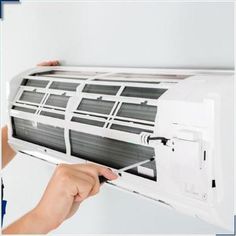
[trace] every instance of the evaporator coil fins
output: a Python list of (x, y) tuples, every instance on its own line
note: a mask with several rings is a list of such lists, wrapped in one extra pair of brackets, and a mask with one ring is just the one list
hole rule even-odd
[[(153, 148), (137, 142), (139, 140), (141, 133), (154, 134), (155, 121), (157, 113), (157, 107), (156, 102), (168, 89), (171, 84), (167, 85), (166, 81), (173, 80), (176, 76), (168, 75), (121, 73), (107, 74), (103, 72), (87, 71), (78, 71), (48, 70), (27, 75), (22, 81), (15, 100), (11, 108), (12, 113), (11, 117), (13, 130), (13, 135), (15, 139), (19, 139), (42, 147), (50, 149), (67, 154), (68, 158), (73, 157), (79, 158), (108, 166), (117, 169), (148, 159), (153, 158), (155, 154)], [(129, 169), (129, 173), (155, 181), (157, 177), (155, 160), (145, 164), (138, 168)], [(70, 107), (67, 105), (71, 97)]]
[(37, 126), (34, 126), (32, 121), (27, 120), (18, 118), (12, 118), (13, 130), (13, 137), (46, 147), (51, 148), (51, 149), (65, 153), (66, 151), (65, 143), (64, 138), (64, 129), (62, 128), (54, 127), (50, 125), (40, 124), (42, 123), (37, 123)]

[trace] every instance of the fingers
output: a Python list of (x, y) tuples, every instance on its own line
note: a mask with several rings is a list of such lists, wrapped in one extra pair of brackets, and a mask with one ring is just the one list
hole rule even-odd
[(118, 178), (118, 175), (113, 172), (108, 168), (103, 166), (91, 163), (87, 163), (89, 164), (78, 164), (72, 165), (72, 167), (78, 170), (84, 171), (94, 176), (98, 176), (97, 177), (101, 175), (105, 177), (110, 180), (114, 180)]
[(70, 198), (73, 198), (75, 202), (80, 202), (89, 197), (90, 196), (94, 195), (99, 192), (100, 185), (98, 180), (98, 176), (95, 176), (83, 171), (73, 168), (71, 168), (75, 165), (64, 164), (60, 164), (57, 168), (55, 175), (56, 175), (58, 180), (63, 187), (64, 185), (64, 190), (67, 196), (70, 196)]
[(76, 188), (72, 188), (71, 192), (74, 197), (75, 201), (79, 202), (90, 196), (92, 196), (98, 193), (100, 188), (99, 177), (97, 176), (102, 175), (107, 178), (107, 179), (112, 180), (116, 179), (118, 176), (109, 169), (106, 167), (94, 164), (90, 163), (92, 164), (60, 164), (58, 167), (61, 173), (70, 176), (70, 182), (73, 178), (73, 185), (77, 187)]
[(63, 195), (67, 197), (73, 201), (75, 200), (78, 202), (80, 202), (88, 197), (93, 188), (94, 184), (95, 181), (93, 177), (88, 174), (85, 173), (80, 171), (76, 171), (68, 165), (62, 164), (57, 167), (55, 174), (55, 179), (58, 183), (60, 191), (62, 191)]
[(111, 170), (107, 168), (102, 168), (104, 169), (100, 169), (99, 174), (104, 176), (105, 177), (110, 180), (114, 180), (118, 178), (118, 175), (116, 174)]
[(51, 61), (47, 61), (37, 64), (37, 66), (58, 66), (60, 64), (58, 60), (53, 60)]
[(92, 196), (98, 193), (100, 188), (100, 186), (99, 181), (97, 176), (93, 176), (85, 172), (74, 170), (76, 169), (72, 169), (73, 175), (78, 181), (78, 183), (82, 181), (84, 181), (85, 184), (89, 185), (88, 187), (86, 186), (77, 185), (78, 187), (79, 192), (75, 197), (75, 201), (81, 201), (90, 196)]
[(88, 164), (79, 164), (71, 165), (71, 167), (75, 169), (77, 171), (81, 171), (89, 174), (94, 177), (95, 183), (90, 193), (90, 196), (92, 196), (98, 193), (100, 188), (101, 184), (99, 181), (99, 176), (103, 176), (107, 179), (110, 180), (114, 180), (118, 178), (118, 176), (109, 169), (106, 167), (90, 163)]
[(94, 185), (89, 195), (90, 196), (96, 195), (99, 191), (101, 185), (99, 181), (99, 176), (103, 176), (109, 180), (113, 180), (118, 178), (118, 176), (109, 169), (106, 167), (100, 165), (92, 164), (94, 163), (90, 163), (88, 164), (79, 164), (71, 165), (71, 167), (78, 171), (82, 172), (81, 171), (90, 175), (93, 176), (94, 180), (95, 180)]
[[(98, 193), (100, 188), (100, 186), (99, 179), (97, 174), (90, 171), (87, 171), (87, 172), (81, 168), (82, 169), (75, 168), (75, 165), (65, 164), (63, 164), (65, 167), (70, 169), (70, 173), (74, 175), (76, 177), (81, 178), (86, 181), (93, 185), (93, 186), (89, 194), (89, 196), (92, 196)], [(78, 198), (77, 199), (78, 201)]]

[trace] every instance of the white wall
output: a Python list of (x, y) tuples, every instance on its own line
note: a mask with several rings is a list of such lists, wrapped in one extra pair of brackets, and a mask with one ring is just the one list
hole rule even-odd
[[(202, 68), (233, 68), (233, 3), (227, 3), (135, 3), (74, 3), (54, 3), (22, 1), (21, 4), (4, 5), (4, 20), (2, 24), (2, 73), (3, 77), (1, 94), (3, 123), (7, 121), (6, 110), (6, 81), (10, 79), (16, 74), (35, 65), (39, 62), (49, 59), (60, 59), (64, 65), (88, 65), (161, 67)], [(101, 195), (95, 199), (88, 202), (74, 218), (62, 226), (57, 232), (95, 233), (114, 232), (112, 233), (127, 232), (151, 233), (166, 232), (214, 232), (220, 229), (204, 223), (199, 220), (176, 213), (170, 212), (146, 200), (142, 200), (121, 192), (105, 187)], [(26, 159), (22, 160), (18, 158), (5, 170), (4, 177), (7, 184), (7, 196), (10, 201), (10, 206), (6, 223), (11, 221), (29, 209), (37, 202), (52, 171), (47, 165)], [(115, 204), (122, 201), (122, 206)], [(35, 176), (36, 170), (41, 174)]]

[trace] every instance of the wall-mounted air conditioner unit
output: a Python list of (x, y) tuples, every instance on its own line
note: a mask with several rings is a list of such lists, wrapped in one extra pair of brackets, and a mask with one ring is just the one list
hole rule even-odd
[(18, 151), (56, 163), (79, 163), (92, 162), (105, 165), (116, 170), (141, 161), (153, 158), (150, 162), (124, 172), (121, 177), (111, 183), (114, 186), (125, 189), (152, 199), (168, 207), (182, 211), (228, 229), (233, 229), (233, 72), (221, 71), (210, 71), (158, 69), (68, 67), (38, 67), (22, 74), (13, 79), (10, 85), (9, 108), (9, 141)]

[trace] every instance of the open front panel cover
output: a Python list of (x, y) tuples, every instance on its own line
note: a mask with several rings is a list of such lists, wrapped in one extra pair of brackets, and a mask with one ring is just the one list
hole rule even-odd
[[(48, 72), (36, 73), (25, 76), (22, 81), (13, 105), (11, 109), (16, 114), (21, 114), (24, 116), (12, 116), (12, 137), (42, 146), (75, 157), (101, 164), (117, 169), (151, 158), (155, 156), (154, 148), (142, 144), (140, 138), (142, 133), (153, 134), (157, 109), (157, 100), (177, 80), (176, 75), (162, 76), (154, 75), (119, 73), (113, 74), (93, 72), (77, 72), (54, 70)], [(156, 165), (155, 160), (151, 162), (144, 164), (143, 168), (137, 168), (129, 170), (128, 172), (141, 177), (156, 181)], [(23, 119), (25, 114), (28, 119)]]
[[(36, 68), (16, 77), (11, 83), (11, 90), (9, 107), (10, 117), (9, 142), (20, 151), (48, 160), (52, 157), (54, 162), (81, 163), (88, 161), (104, 165), (117, 170), (138, 162), (153, 158), (150, 162), (129, 170), (111, 184), (155, 200), (169, 207), (178, 209), (192, 215), (196, 215), (213, 223), (229, 228), (229, 220), (223, 220), (214, 204), (219, 197), (215, 192), (217, 175), (213, 158), (215, 137), (211, 136), (214, 128), (210, 123), (215, 116), (215, 101), (207, 99), (208, 91), (217, 90), (210, 77), (216, 77), (220, 82), (222, 76), (214, 75), (202, 77), (206, 84), (199, 84), (200, 80), (195, 78), (194, 74), (186, 71), (175, 73), (171, 70), (164, 73), (150, 70), (112, 70), (89, 68), (78, 68), (55, 67), (53, 68)], [(168, 141), (164, 142), (154, 137), (164, 137)], [(222, 77), (230, 77), (228, 74)]]

